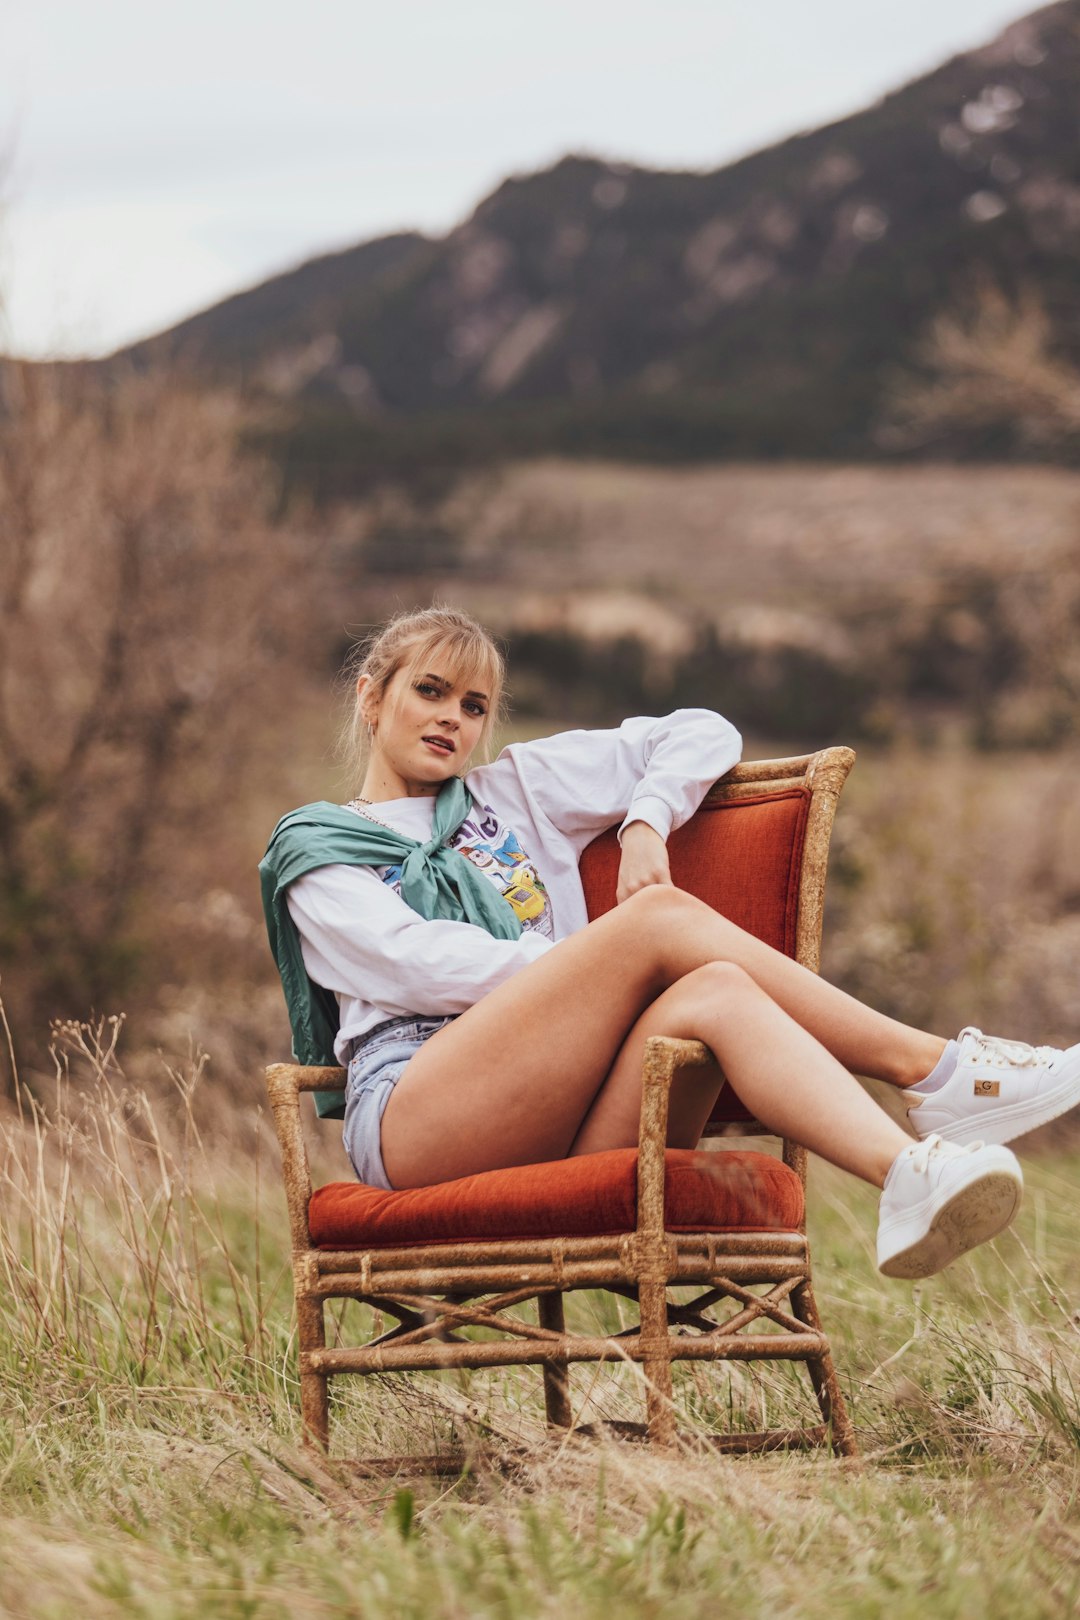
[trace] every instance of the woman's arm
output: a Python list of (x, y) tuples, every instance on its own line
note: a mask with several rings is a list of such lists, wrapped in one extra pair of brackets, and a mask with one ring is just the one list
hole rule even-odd
[(639, 890), (654, 884), (672, 885), (666, 841), (650, 824), (642, 820), (628, 823), (620, 830), (621, 853), (616, 892), (616, 904), (620, 903)]
[[(543, 815), (581, 851), (602, 830), (621, 820), (620, 839), (626, 849), (625, 833), (637, 823), (651, 827), (662, 842), (689, 819), (714, 781), (725, 774), (741, 757), (742, 740), (734, 726), (720, 715), (705, 709), (682, 709), (664, 717), (636, 717), (611, 730), (575, 730), (507, 747), (494, 763), (469, 774), (473, 792), (483, 794), (487, 782), (511, 792)], [(656, 844), (642, 860), (657, 869)], [(642, 834), (633, 834), (633, 843), (644, 849), (651, 847)]]
[(481, 927), (463, 921), (425, 920), (368, 868), (330, 864), (311, 871), (288, 887), (287, 908), (300, 934), (304, 965), (311, 979), (333, 992), (368, 1001), (394, 1015), (460, 1013), (551, 947), (552, 942), (535, 931), (524, 931), (517, 940), (498, 940)]

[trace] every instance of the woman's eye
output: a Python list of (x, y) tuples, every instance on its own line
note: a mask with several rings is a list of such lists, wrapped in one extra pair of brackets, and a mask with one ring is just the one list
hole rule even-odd
[[(434, 698), (440, 698), (444, 695), (442, 689), (429, 682), (420, 681), (415, 683), (415, 690), (422, 696)], [(476, 717), (482, 717), (486, 715), (486, 709), (483, 705), (472, 700), (466, 700), (462, 706), (467, 712)]]

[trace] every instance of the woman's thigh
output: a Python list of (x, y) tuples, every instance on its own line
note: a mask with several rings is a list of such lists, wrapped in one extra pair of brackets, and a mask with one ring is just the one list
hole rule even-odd
[(678, 891), (648, 888), (559, 944), (430, 1038), (403, 1071), (382, 1117), (382, 1154), (388, 1177), (395, 1187), (424, 1185), (477, 1171), (567, 1156), (583, 1120), (638, 1015), (664, 988), (654, 938), (669, 925), (678, 905), (670, 897)]

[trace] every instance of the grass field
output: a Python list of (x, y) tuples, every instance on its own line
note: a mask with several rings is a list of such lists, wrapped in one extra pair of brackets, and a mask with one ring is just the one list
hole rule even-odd
[[(989, 678), (1011, 644), (1016, 687), (989, 687), (1013, 718), (991, 734), (973, 725), (974, 678), (950, 697), (934, 685), (862, 754), (836, 821), (823, 966), (828, 976), (892, 1014), (949, 1033), (969, 1019), (1008, 1036), (1067, 1043), (1080, 1033), (1080, 811), (1076, 749), (1079, 472), (1059, 468), (731, 466), (677, 470), (544, 461), (466, 479), (436, 511), (392, 493), (265, 537), (250, 484), (228, 464), (218, 417), (152, 411), (147, 443), (91, 418), (71, 432), (46, 408), (12, 452), (40, 566), (31, 615), (4, 647), (24, 740), (13, 771), (38, 868), (10, 857), (17, 900), (27, 884), (47, 928), (29, 948), (17, 906), (4, 974), (35, 1112), (0, 1099), (0, 1614), (22, 1617), (535, 1616), (680, 1620), (714, 1608), (747, 1616), (1064, 1616), (1080, 1600), (1080, 1284), (1076, 1259), (1080, 1142), (1075, 1125), (1040, 1133), (1021, 1219), (998, 1243), (923, 1286), (884, 1283), (873, 1269), (874, 1194), (815, 1163), (809, 1214), (819, 1300), (864, 1450), (860, 1472), (824, 1456), (718, 1459), (694, 1439), (717, 1427), (803, 1420), (812, 1408), (793, 1370), (680, 1368), (684, 1446), (670, 1457), (618, 1442), (548, 1441), (537, 1373), (340, 1383), (333, 1424), (340, 1457), (422, 1451), (485, 1439), (504, 1463), (447, 1480), (366, 1480), (301, 1448), (285, 1218), (260, 1066), (285, 1054), (288, 1032), (258, 910), (254, 867), (281, 812), (344, 786), (328, 754), (330, 667), (348, 632), (437, 594), (481, 613), (503, 632), (561, 632), (602, 649), (628, 639), (671, 664), (705, 622), (754, 657), (782, 647), (874, 672), (889, 635)], [(132, 963), (133, 1025), (62, 1026), (51, 1076), (33, 1005), (84, 1013), (101, 953)], [(122, 602), (134, 661), (116, 666), (106, 535), (184, 564), (141, 573), (145, 594)], [(574, 1408), (584, 1420), (641, 1415), (637, 1374), (615, 1368), (574, 1370)], [(156, 837), (128, 890), (111, 878), (111, 851), (129, 846), (131, 792), (153, 783)], [(803, 731), (782, 711), (779, 737), (747, 741), (749, 758), (851, 740), (811, 702)], [(193, 731), (167, 782), (159, 775), (160, 720), (187, 712)], [(550, 730), (561, 692), (537, 690), (521, 706), (520, 734)], [(325, 1127), (316, 1154), (324, 1179), (345, 1173), (337, 1132)], [(54, 748), (69, 733), (102, 739), (58, 773)], [(125, 932), (91, 925), (116, 895), (132, 900)], [(88, 655), (96, 644), (117, 708), (101, 713)], [(578, 1319), (616, 1326), (610, 1300), (578, 1295)], [(691, 701), (733, 708), (719, 676)], [(71, 547), (72, 569), (56, 566), (58, 536)], [(40, 826), (41, 782), (57, 784)], [(72, 939), (84, 954), (64, 978)]]
[[(322, 1462), (301, 1448), (285, 1215), (259, 1077), (262, 1063), (285, 1055), (285, 1020), (258, 913), (253, 869), (272, 823), (288, 806), (342, 790), (330, 756), (327, 682), (285, 664), (250, 720), (255, 760), (209, 839), (182, 843), (187, 866), (168, 892), (159, 877), (143, 896), (147, 939), (165, 940), (144, 1002), (113, 1053), (115, 1025), (60, 1031), (57, 1079), (26, 1063), (44, 1114), (0, 1114), (0, 1614), (24, 1617), (499, 1616), (694, 1618), (711, 1609), (748, 1616), (1060, 1616), (1080, 1602), (1080, 1284), (1076, 1256), (1080, 1139), (1075, 1128), (1043, 1131), (1026, 1163), (1029, 1190), (1017, 1226), (993, 1246), (922, 1286), (883, 1282), (873, 1269), (874, 1194), (818, 1162), (811, 1167), (810, 1219), (819, 1301), (864, 1450), (861, 1471), (822, 1455), (719, 1459), (694, 1439), (712, 1429), (802, 1421), (814, 1411), (796, 1371), (681, 1367), (677, 1387), (686, 1443), (668, 1458), (620, 1442), (548, 1442), (537, 1372), (339, 1382), (333, 1429), (339, 1458), (488, 1442), (504, 1464), (449, 1479), (359, 1479), (344, 1461)], [(775, 635), (821, 638), (865, 597), (917, 606), (939, 575), (984, 566), (1016, 579), (1074, 571), (1078, 475), (1043, 469), (715, 469), (676, 474), (539, 464), (462, 497), (460, 573), (424, 583), (508, 623), (567, 622), (587, 635), (637, 634), (674, 647), (699, 610)], [(841, 803), (833, 848), (823, 970), (893, 1015), (951, 1033), (966, 1019), (1017, 1038), (1069, 1042), (1080, 1029), (1080, 822), (1076, 749), (985, 754), (950, 746), (947, 723), (931, 748), (864, 748)], [(640, 1388), (632, 1368), (574, 1369), (574, 1410), (584, 1419), (640, 1417)], [(324, 623), (373, 619), (405, 598), (390, 574), (327, 606)], [(749, 758), (849, 740), (815, 733), (747, 741)], [(315, 1152), (324, 1179), (345, 1173), (335, 1130), (325, 1126)], [(572, 1302), (579, 1321), (616, 1326), (611, 1301), (583, 1293)], [(558, 729), (529, 716), (510, 735)]]
[[(925, 1285), (885, 1283), (873, 1269), (874, 1194), (824, 1165), (812, 1165), (810, 1222), (820, 1301), (864, 1448), (861, 1471), (822, 1455), (739, 1459), (713, 1457), (693, 1436), (810, 1411), (796, 1373), (684, 1366), (676, 1391), (689, 1439), (675, 1456), (657, 1456), (624, 1442), (546, 1442), (537, 1372), (338, 1382), (335, 1441), (342, 1456), (422, 1450), (481, 1439), (502, 1450), (506, 1467), (470, 1470), (448, 1481), (357, 1479), (345, 1462), (320, 1462), (300, 1448), (284, 1212), (265, 1120), (240, 1125), (202, 1087), (199, 1062), (174, 1068), (152, 1106), (121, 1072), (115, 1024), (61, 1031), (52, 1119), (7, 1117), (0, 1148), (0, 1613), (42, 1620), (63, 1616), (605, 1616), (692, 1616), (713, 1604), (748, 1615), (1066, 1615), (1080, 1599), (1080, 1306), (1075, 1267), (1075, 1189), (1080, 1153), (1054, 1142), (1029, 1164), (1026, 1205), (1013, 1231)], [(585, 1418), (628, 1416), (640, 1398), (634, 1369), (576, 1369), (574, 1407)], [(575, 1299), (577, 1316), (610, 1324), (610, 1302), (585, 1293)], [(322, 1145), (323, 1168), (340, 1175), (331, 1144)]]

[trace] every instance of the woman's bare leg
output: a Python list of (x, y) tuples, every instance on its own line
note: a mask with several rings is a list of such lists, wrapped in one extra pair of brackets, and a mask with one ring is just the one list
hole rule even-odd
[[(570, 1153), (631, 1031), (646, 1008), (678, 981), (717, 961), (735, 962), (767, 993), (754, 1002), (773, 1011), (760, 1013), (760, 1059), (749, 1050), (737, 1058), (742, 1084), (754, 1090), (774, 1074), (794, 1113), (764, 1122), (806, 1142), (827, 1103), (834, 1132), (852, 1140), (839, 1162), (877, 1182), (883, 1149), (880, 1137), (862, 1154), (858, 1143), (869, 1119), (886, 1120), (845, 1071), (848, 1067), (900, 1083), (928, 1072), (945, 1043), (877, 1014), (732, 925), (682, 891), (656, 886), (641, 891), (505, 983), (428, 1041), (409, 1064), (393, 1094), (383, 1119), (382, 1150), (388, 1176), (394, 1186), (423, 1185), (482, 1169), (565, 1157)], [(588, 1139), (608, 1141), (598, 1113)], [(684, 1086), (681, 1076), (672, 1102), (678, 1120)], [(728, 1048), (721, 1031), (715, 1031), (721, 1063)], [(891, 1156), (909, 1139), (890, 1124), (899, 1141)], [(848, 1111), (855, 1110), (850, 1132), (843, 1123)], [(836, 1158), (836, 1140), (821, 1150)], [(808, 1062), (813, 1078), (801, 1079)]]
[(668, 1137), (670, 1146), (696, 1147), (724, 1075), (745, 1105), (771, 1132), (792, 1138), (845, 1169), (881, 1187), (891, 1162), (912, 1140), (813, 1037), (772, 1001), (740, 967), (718, 962), (695, 970), (659, 996), (636, 1021), (581, 1125), (570, 1151), (572, 1156), (637, 1144), (644, 1042), (658, 1033), (704, 1041), (718, 1061), (702, 1068), (679, 1071), (672, 1085)]
[(709, 961), (729, 961), (743, 968), (758, 985), (804, 1029), (816, 1037), (846, 1070), (904, 1088), (925, 1077), (938, 1062), (947, 1042), (942, 1037), (912, 1028), (872, 1009), (715, 912), (712, 908), (679, 890), (659, 890), (672, 896), (681, 910), (680, 920), (664, 943), (670, 983)]

